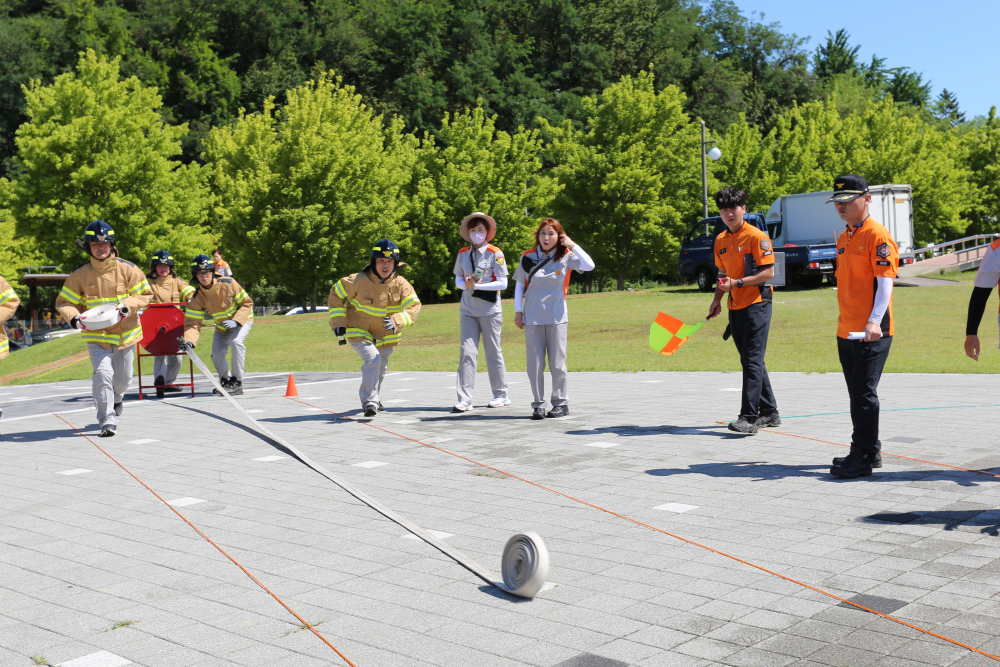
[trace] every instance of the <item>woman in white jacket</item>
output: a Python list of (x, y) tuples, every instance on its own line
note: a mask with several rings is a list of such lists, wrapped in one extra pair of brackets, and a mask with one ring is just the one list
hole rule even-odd
[(500, 294), (508, 285), (508, 271), (502, 250), (490, 244), (496, 233), (496, 221), (487, 214), (476, 212), (461, 221), (460, 234), (470, 245), (460, 249), (455, 265), (456, 287), (462, 291), (460, 314), (460, 357), (456, 383), (458, 400), (452, 412), (465, 412), (471, 410), (477, 369), (479, 340), (482, 336), (493, 397), (487, 405), (493, 409), (510, 405), (501, 345), (502, 313)]
[[(585, 272), (595, 269), (595, 263), (584, 250), (566, 235), (560, 223), (552, 218), (545, 218), (536, 231), (537, 246), (523, 254), (515, 274), (515, 324), (525, 332), (527, 371), (533, 394), (532, 419), (557, 418), (569, 415), (566, 365), (567, 347), (568, 311), (565, 297), (568, 290), (571, 271)], [(545, 413), (544, 376), (546, 354), (552, 376), (551, 411)]]

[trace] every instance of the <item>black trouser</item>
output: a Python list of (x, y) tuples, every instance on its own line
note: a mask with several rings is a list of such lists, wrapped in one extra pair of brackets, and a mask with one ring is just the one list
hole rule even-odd
[(839, 356), (847, 386), (850, 399), (850, 409), (853, 427), (852, 440), (852, 447), (858, 447), (870, 454), (880, 452), (881, 444), (878, 437), (880, 405), (876, 390), (889, 353), (892, 340), (892, 336), (884, 336), (879, 341), (869, 342), (837, 338)]
[(769, 380), (764, 361), (772, 309), (772, 305), (769, 301), (755, 304), (743, 309), (728, 311), (732, 337), (740, 356), (743, 371), (742, 400), (740, 417), (751, 423), (755, 423), (759, 415), (770, 415), (778, 409)]

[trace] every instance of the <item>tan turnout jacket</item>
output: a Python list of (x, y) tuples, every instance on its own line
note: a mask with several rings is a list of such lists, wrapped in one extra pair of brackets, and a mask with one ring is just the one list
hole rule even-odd
[(0, 359), (7, 357), (9, 353), (9, 340), (5, 329), (2, 324), (14, 316), (16, 309), (20, 302), (15, 293), (6, 280), (0, 277)]
[[(374, 342), (377, 347), (393, 347), (401, 342), (403, 329), (415, 323), (421, 305), (412, 286), (396, 272), (384, 282), (367, 270), (341, 279), (332, 287), (328, 301), (331, 328), (346, 327), (348, 340), (353, 343), (368, 340)], [(385, 330), (383, 319), (390, 315), (395, 326), (395, 332)]]
[(190, 300), (186, 309), (184, 339), (188, 342), (197, 342), (204, 318), (211, 318), (219, 332), (228, 331), (221, 322), (231, 319), (242, 325), (253, 321), (253, 302), (239, 284), (231, 278), (215, 277), (212, 287), (206, 288), (197, 283), (194, 296)]
[(151, 274), (153, 277), (147, 276), (153, 295), (151, 303), (184, 303), (188, 302), (195, 292), (194, 288), (190, 286), (187, 282), (173, 275), (162, 276)]
[(104, 260), (93, 259), (79, 267), (70, 274), (56, 300), (56, 307), (66, 323), (71, 323), (73, 318), (92, 308), (105, 304), (121, 303), (129, 308), (129, 316), (118, 324), (100, 331), (82, 331), (82, 338), (85, 342), (98, 344), (105, 348), (115, 345), (120, 349), (125, 349), (137, 343), (143, 337), (139, 317), (139, 310), (148, 304), (152, 296), (152, 292), (144, 274), (136, 265), (123, 259), (112, 256)]

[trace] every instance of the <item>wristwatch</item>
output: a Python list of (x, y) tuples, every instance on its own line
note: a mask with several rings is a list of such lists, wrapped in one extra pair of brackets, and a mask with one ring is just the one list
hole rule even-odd
[(744, 286), (744, 282), (742, 278), (741, 278), (737, 280), (737, 287), (739, 288), (743, 288)]

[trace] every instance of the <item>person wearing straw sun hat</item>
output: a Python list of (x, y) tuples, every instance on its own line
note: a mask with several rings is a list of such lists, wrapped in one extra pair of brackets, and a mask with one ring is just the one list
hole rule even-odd
[(510, 405), (506, 379), (505, 364), (501, 348), (502, 312), (500, 294), (508, 285), (508, 270), (502, 250), (490, 243), (494, 239), (497, 227), (494, 219), (485, 213), (475, 212), (465, 217), (460, 224), (461, 237), (471, 244), (460, 250), (454, 266), (455, 286), (462, 291), (460, 311), (460, 356), (456, 384), (458, 400), (452, 411), (463, 412), (471, 410), (477, 370), (479, 341), (482, 337), (493, 398), (487, 405), (493, 409)]

